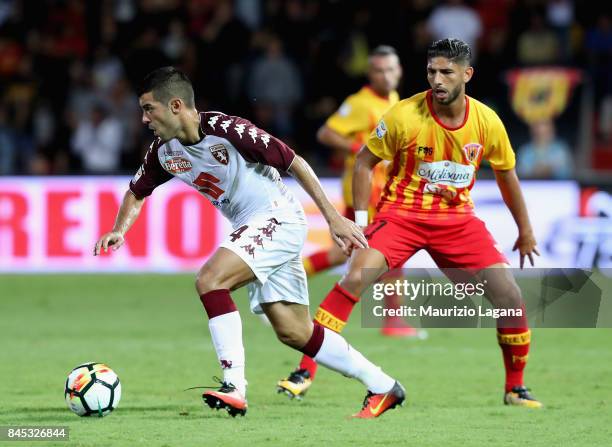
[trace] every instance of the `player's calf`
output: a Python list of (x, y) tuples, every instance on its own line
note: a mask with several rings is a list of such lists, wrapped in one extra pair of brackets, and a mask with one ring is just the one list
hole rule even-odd
[(273, 303), (267, 303), (262, 306), (274, 330), (277, 337), (282, 343), (299, 351), (309, 340), (313, 331), (313, 325), (308, 310), (308, 306), (292, 303), (277, 302)]

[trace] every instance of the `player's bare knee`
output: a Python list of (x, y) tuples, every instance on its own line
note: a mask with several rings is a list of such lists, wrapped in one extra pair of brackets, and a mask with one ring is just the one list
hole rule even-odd
[(508, 292), (506, 296), (507, 304), (509, 308), (517, 308), (521, 306), (523, 302), (522, 295), (521, 291), (518, 285), (513, 281), (512, 284), (508, 286)]
[(196, 291), (201, 295), (210, 291), (224, 288), (228, 288), (223, 285), (219, 274), (212, 269), (205, 266), (198, 272), (195, 282)]
[(498, 308), (520, 308), (523, 302), (521, 290), (516, 283), (514, 281), (505, 283), (503, 287), (499, 287), (493, 292), (489, 293), (489, 298), (493, 305)]
[(361, 269), (350, 269), (343, 277), (339, 282), (339, 284), (341, 287), (354, 295), (359, 296), (363, 289), (363, 282)]
[(347, 257), (341, 250), (331, 250), (328, 254), (328, 258), (330, 265), (335, 266), (340, 265), (346, 262), (348, 258)]
[(306, 331), (300, 328), (290, 327), (285, 326), (281, 328), (275, 328), (276, 333), (277, 337), (282, 343), (295, 349), (299, 349), (303, 347), (308, 341), (311, 335)]

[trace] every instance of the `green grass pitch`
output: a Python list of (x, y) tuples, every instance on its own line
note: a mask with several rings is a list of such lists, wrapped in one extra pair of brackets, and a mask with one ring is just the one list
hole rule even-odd
[[(503, 367), (493, 330), (431, 330), (427, 341), (385, 339), (374, 329), (360, 329), (358, 310), (344, 333), (353, 345), (403, 383), (409, 392), (406, 405), (374, 421), (351, 420), (346, 417), (359, 409), (365, 393), (361, 384), (321, 368), (316, 383), (303, 402), (291, 401), (275, 392), (275, 382), (294, 367), (300, 355), (277, 342), (271, 328), (249, 313), (244, 290), (233, 295), (242, 312), (247, 363), (249, 410), (245, 418), (232, 419), (225, 412), (203, 409), (199, 391), (182, 391), (191, 386), (212, 385), (212, 376), (220, 374), (208, 331), (207, 321), (189, 275), (0, 275), (0, 425), (70, 425), (70, 441), (54, 445), (146, 446), (233, 445), (241, 446), (360, 445), (425, 445), (438, 446), (495, 445), (499, 446), (608, 445), (612, 443), (612, 330), (597, 329), (563, 330), (535, 329), (526, 382), (547, 407), (540, 411), (502, 406)], [(105, 362), (118, 373), (124, 390), (118, 411), (103, 419), (77, 417), (68, 410), (63, 399), (64, 380), (71, 368), (85, 361)], [(317, 305), (335, 280), (329, 275), (311, 280), (311, 302)], [(4, 445), (24, 445), (28, 443), (0, 442)]]

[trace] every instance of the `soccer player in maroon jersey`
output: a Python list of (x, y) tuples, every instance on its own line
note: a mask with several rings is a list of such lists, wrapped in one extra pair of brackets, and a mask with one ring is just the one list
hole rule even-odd
[(348, 254), (355, 247), (365, 248), (367, 243), (359, 227), (339, 214), (328, 199), (311, 167), (287, 145), (244, 119), (219, 112), (200, 112), (196, 111), (192, 84), (183, 73), (169, 66), (150, 72), (139, 89), (139, 100), (143, 113), (142, 120), (157, 136), (146, 154), (142, 165), (130, 183), (111, 231), (101, 236), (94, 247), (94, 256), (111, 248), (116, 250), (124, 243), (124, 236), (138, 216), (146, 198), (158, 186), (175, 177), (197, 190), (229, 219), (234, 229), (197, 274), (195, 286), (208, 317), (212, 341), (224, 375), (219, 389), (203, 392), (203, 400), (212, 408), (225, 408), (233, 416), (247, 413), (245, 366), (241, 319), (229, 292), (247, 284), (251, 310), (256, 313), (265, 313), (281, 342), (312, 357), (324, 366), (361, 381), (368, 389), (368, 396), (380, 396), (384, 404), (365, 405), (356, 417), (374, 418), (403, 402), (404, 394), (402, 386), (352, 347), (338, 333), (312, 323), (308, 308), (308, 290), (300, 253), (306, 237), (306, 219), (302, 207), (282, 181), (279, 170), (290, 173), (311, 197), (327, 220), (333, 240)]

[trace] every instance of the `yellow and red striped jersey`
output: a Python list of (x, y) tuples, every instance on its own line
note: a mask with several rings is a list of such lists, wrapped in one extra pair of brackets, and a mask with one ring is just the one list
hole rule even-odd
[(486, 159), (494, 170), (509, 170), (515, 167), (515, 156), (503, 124), (495, 112), (484, 104), (466, 95), (466, 109), (464, 122), (456, 128), (451, 128), (443, 124), (435, 114), (432, 104), (431, 91), (424, 91), (400, 102), (387, 111), (369, 138), (367, 144), (372, 153), (382, 159), (391, 161), (386, 182), (377, 208), (379, 216), (384, 213), (430, 218), (469, 213), (473, 213), (473, 201), (469, 195), (482, 159)]
[[(365, 144), (369, 136), (380, 120), (384, 112), (399, 101), (399, 95), (396, 91), (392, 91), (387, 98), (379, 95), (369, 86), (364, 86), (356, 93), (347, 97), (338, 110), (327, 119), (326, 124), (330, 129), (343, 136), (359, 143)], [(346, 206), (352, 207), (352, 182), (353, 168), (355, 161), (355, 154), (346, 155), (342, 181), (343, 189), (343, 196)], [(384, 169), (382, 166), (374, 172), (372, 184), (372, 198), (375, 205), (380, 197), (380, 193), (385, 181)]]

